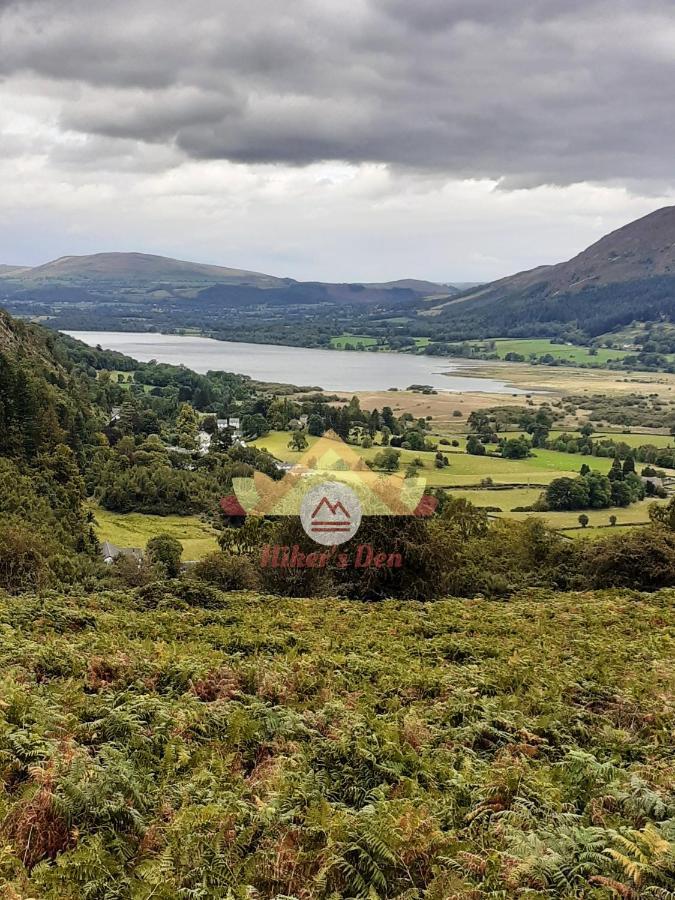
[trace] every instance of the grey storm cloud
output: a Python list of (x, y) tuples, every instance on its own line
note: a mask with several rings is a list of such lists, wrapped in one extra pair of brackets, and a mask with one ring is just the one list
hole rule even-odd
[(672, 0), (345, 0), (220, 0), (194, 0), (190, 4), (155, 0), (117, 0), (104, 5), (84, 0), (0, 0), (0, 81), (29, 76), (62, 87), (59, 127), (99, 139), (169, 145), (192, 159), (302, 165), (321, 160), (376, 162), (468, 178), (495, 178), (515, 187), (583, 181), (673, 181), (673, 148), (675, 144), (675, 15)]

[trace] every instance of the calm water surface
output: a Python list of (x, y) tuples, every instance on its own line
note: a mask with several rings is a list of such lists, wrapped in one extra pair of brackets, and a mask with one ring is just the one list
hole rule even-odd
[[(507, 382), (477, 376), (480, 368), (492, 364), (478, 360), (461, 360), (409, 355), (400, 353), (379, 353), (359, 351), (341, 351), (234, 342), (224, 342), (202, 337), (139, 333), (72, 331), (67, 333), (89, 345), (119, 351), (144, 363), (153, 359), (159, 362), (185, 366), (197, 372), (224, 371), (246, 375), (258, 380), (307, 386), (316, 386), (335, 391), (379, 391), (391, 388), (404, 389), (413, 384), (427, 384), (440, 391), (457, 392), (483, 392), (513, 394), (530, 393), (511, 386)], [(458, 368), (465, 370), (469, 367), (478, 371), (476, 376), (454, 374)]]

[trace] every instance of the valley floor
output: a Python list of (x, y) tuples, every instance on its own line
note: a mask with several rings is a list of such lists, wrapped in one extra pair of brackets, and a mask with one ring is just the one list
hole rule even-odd
[(245, 593), (224, 595), (191, 582), (171, 582), (132, 592), (93, 593), (86, 596), (0, 597), (0, 749), (2, 768), (0, 877), (6, 896), (69, 900), (82, 897), (317, 898), (359, 897), (456, 898), (508, 897), (551, 898), (668, 897), (675, 888), (675, 764), (672, 741), (675, 718), (675, 593), (607, 592), (559, 595), (534, 592), (505, 602), (447, 600), (433, 604), (282, 599)]
[[(535, 503), (547, 485), (556, 478), (577, 476), (581, 467), (585, 463), (606, 476), (613, 461), (610, 457), (592, 457), (552, 450), (536, 448), (529, 458), (516, 460), (470, 455), (465, 452), (467, 435), (456, 431), (445, 430), (434, 422), (438, 430), (428, 438), (447, 456), (449, 466), (439, 469), (434, 466), (434, 452), (400, 450), (400, 469), (393, 477), (404, 478), (404, 468), (417, 458), (424, 464), (416, 472), (432, 488), (443, 488), (454, 497), (462, 497), (479, 507), (487, 509), (491, 516), (522, 519), (535, 515), (546, 520), (551, 527), (575, 537), (581, 534), (597, 537), (607, 534), (611, 516), (615, 517), (617, 526), (632, 526), (649, 524), (652, 503), (666, 503), (666, 500), (647, 499), (629, 506), (587, 510), (588, 526), (583, 529), (579, 523), (579, 511), (537, 513), (519, 510)], [(289, 448), (289, 432), (275, 431), (251, 443), (256, 447), (266, 450), (280, 460), (294, 464), (311, 456), (312, 448), (319, 439), (307, 435), (308, 449), (300, 452)], [(594, 436), (600, 440), (603, 435), (638, 446), (647, 442), (662, 447), (672, 446), (674, 438), (669, 435), (633, 434), (599, 432)], [(379, 445), (368, 448), (350, 445), (351, 449), (367, 461), (372, 461), (382, 449)], [(441, 432), (455, 440), (458, 446), (437, 443)], [(501, 432), (503, 437), (517, 437), (521, 432)], [(490, 487), (480, 485), (486, 480), (494, 482)], [(674, 476), (675, 472), (668, 469), (668, 475)]]

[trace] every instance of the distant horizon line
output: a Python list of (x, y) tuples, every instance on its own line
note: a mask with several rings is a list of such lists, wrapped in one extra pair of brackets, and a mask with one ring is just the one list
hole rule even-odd
[(140, 250), (98, 250), (90, 252), (67, 253), (38, 262), (30, 263), (13, 262), (7, 263), (0, 260), (0, 268), (31, 270), (69, 259), (86, 259), (98, 256), (140, 256), (200, 266), (209, 266), (245, 272), (255, 275), (262, 275), (282, 280), (288, 280), (301, 283), (350, 284), (385, 284), (403, 281), (421, 281), (443, 286), (467, 285), (471, 286), (485, 284), (498, 279), (458, 278), (454, 280), (439, 280), (426, 276), (406, 275), (398, 277), (389, 277), (362, 279), (342, 279), (300, 278), (290, 275), (276, 275), (259, 268), (249, 268), (245, 266), (227, 265), (220, 262), (200, 261), (183, 257), (169, 256), (164, 253), (151, 252)]

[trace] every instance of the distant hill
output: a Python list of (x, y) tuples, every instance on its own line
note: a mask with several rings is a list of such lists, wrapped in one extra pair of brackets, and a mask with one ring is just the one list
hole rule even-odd
[(454, 286), (416, 279), (408, 278), (382, 283), (364, 283), (364, 287), (371, 289), (382, 289), (386, 290), (399, 288), (402, 289), (408, 289), (420, 294), (437, 294), (446, 291), (448, 287), (454, 287)]
[(550, 266), (543, 266), (490, 283), (438, 302), (430, 313), (457, 324), (459, 333), (511, 333), (515, 330), (577, 322), (579, 326), (595, 334), (636, 319), (647, 319), (675, 315), (675, 207), (667, 207), (656, 211), (609, 234), (569, 261)]
[(452, 282), (449, 286), (459, 291), (466, 291), (470, 289), (479, 287), (486, 282)]
[(220, 299), (224, 304), (235, 303), (282, 304), (298, 302), (318, 303), (322, 302), (372, 304), (409, 301), (428, 295), (445, 295), (457, 293), (453, 287), (415, 279), (370, 284), (354, 283), (303, 282), (240, 269), (197, 263), (148, 254), (132, 253), (101, 253), (84, 256), (66, 256), (36, 267), (0, 266), (0, 289), (48, 301), (68, 299), (68, 292), (73, 292), (72, 300), (82, 298), (76, 291), (86, 291), (88, 296), (129, 295), (143, 293), (150, 299), (157, 299), (156, 292), (168, 292), (176, 298), (205, 296), (208, 300)]
[(36, 267), (20, 270), (9, 267), (9, 271), (0, 273), (20, 278), (24, 283), (76, 284), (84, 287), (99, 283), (202, 284), (207, 283), (246, 284), (264, 288), (271, 288), (288, 283), (288, 280), (249, 271), (191, 262), (148, 254), (131, 252), (127, 253), (101, 253), (83, 256), (66, 256)]

